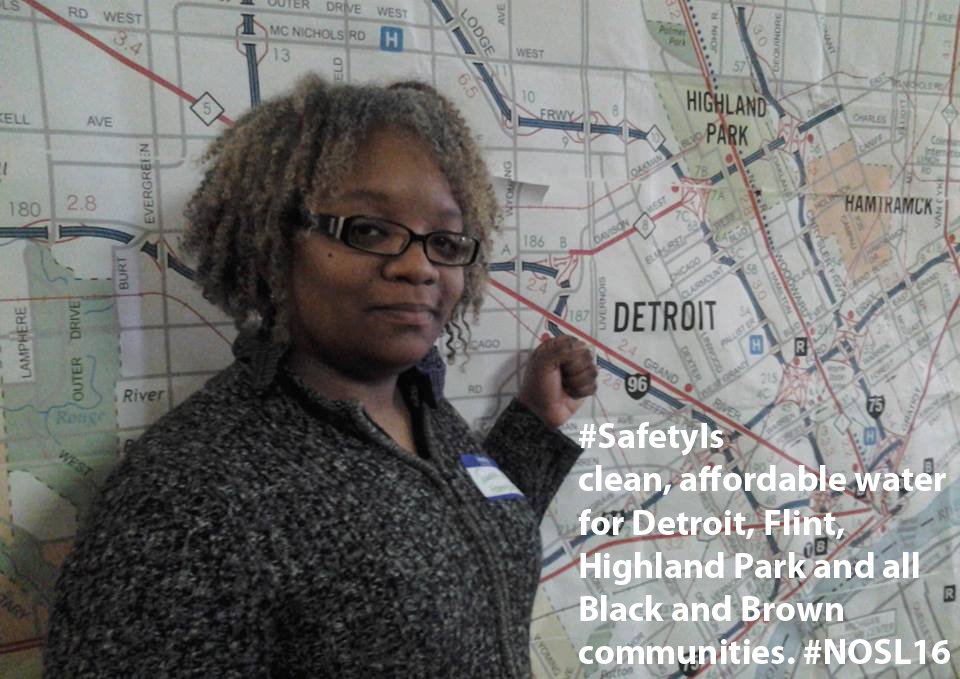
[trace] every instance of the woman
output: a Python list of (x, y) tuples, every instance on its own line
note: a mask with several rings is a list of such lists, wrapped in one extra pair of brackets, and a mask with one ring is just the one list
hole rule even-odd
[(530, 357), (521, 387), (481, 446), (442, 393), (442, 365), (434, 345), (444, 328), (459, 339), (466, 310), (478, 310), (496, 207), (488, 175), (467, 127), (452, 105), (427, 85), (402, 82), (387, 88), (329, 85), (309, 75), (294, 90), (247, 113), (208, 149), (209, 170), (187, 207), (187, 245), (198, 259), (197, 278), (207, 297), (237, 319), (236, 361), (144, 434), (109, 478), (61, 573), (45, 657), (49, 677), (368, 677), (528, 677), (529, 620), (540, 569), (539, 520), (581, 450), (557, 429), (596, 388), (596, 366), (585, 344), (566, 336), (545, 342)]

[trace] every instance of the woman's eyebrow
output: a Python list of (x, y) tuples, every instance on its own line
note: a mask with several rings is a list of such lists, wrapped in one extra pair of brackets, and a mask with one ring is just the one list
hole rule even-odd
[(436, 211), (436, 216), (440, 218), (455, 219), (462, 219), (462, 211), (458, 208), (444, 208)]
[(382, 192), (366, 189), (353, 189), (347, 191), (340, 195), (340, 198), (351, 200), (357, 200), (371, 202), (382, 206), (390, 204), (391, 200), (388, 194)]

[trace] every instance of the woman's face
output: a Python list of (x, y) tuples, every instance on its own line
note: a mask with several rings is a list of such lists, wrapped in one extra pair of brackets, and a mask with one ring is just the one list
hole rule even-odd
[[(359, 251), (325, 234), (300, 232), (295, 240), (291, 273), (291, 337), (295, 349), (306, 353), (343, 373), (362, 380), (404, 370), (424, 357), (438, 338), (464, 288), (464, 268), (437, 265), (427, 260), (422, 242), (412, 243), (402, 255), (390, 257)], [(461, 232), (463, 227), (461, 212), (448, 183), (428, 146), (412, 133), (396, 126), (385, 126), (372, 133), (356, 154), (353, 169), (345, 176), (342, 195), (330, 201), (307, 201), (308, 211), (342, 216), (363, 215), (379, 217), (405, 225), (419, 235), (438, 230)]]

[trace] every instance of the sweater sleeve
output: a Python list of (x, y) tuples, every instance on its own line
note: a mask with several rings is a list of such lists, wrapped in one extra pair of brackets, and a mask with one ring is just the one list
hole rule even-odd
[(539, 520), (543, 515), (564, 479), (583, 450), (577, 444), (558, 429), (552, 427), (514, 397), (492, 427), (484, 442), (485, 450), (501, 469), (527, 497)]
[(268, 655), (276, 640), (270, 610), (275, 589), (266, 582), (252, 543), (251, 517), (245, 515), (217, 477), (161, 459), (131, 462), (129, 455), (108, 479), (61, 570), (44, 653), (45, 676), (60, 679), (132, 677), (249, 677), (267, 675), (270, 661)]

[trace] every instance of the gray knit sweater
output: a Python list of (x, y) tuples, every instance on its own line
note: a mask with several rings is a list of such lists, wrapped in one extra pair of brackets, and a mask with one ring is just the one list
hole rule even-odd
[[(45, 652), (46, 677), (134, 677), (529, 677), (529, 621), (540, 572), (539, 523), (547, 506), (582, 449), (514, 399), (498, 419), (481, 446), (460, 415), (435, 389), (441, 383), (412, 367), (400, 382), (419, 429), (423, 457), (402, 450), (366, 415), (360, 402), (325, 399), (282, 366), (280, 351), (243, 334), (234, 345), (235, 362), (153, 426), (134, 445), (107, 480), (62, 569)], [(496, 472), (497, 465), (522, 494)]]

